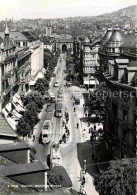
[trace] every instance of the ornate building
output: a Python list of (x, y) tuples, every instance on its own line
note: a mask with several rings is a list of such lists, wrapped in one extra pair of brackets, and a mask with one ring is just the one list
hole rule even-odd
[(110, 27), (107, 31), (102, 41), (101, 47), (99, 50), (100, 74), (101, 81), (105, 81), (106, 85), (107, 93), (105, 97), (107, 109), (106, 110), (106, 120), (104, 124), (104, 130), (105, 136), (104, 134), (105, 142), (107, 147), (113, 154), (116, 158), (131, 157), (135, 157), (136, 153), (136, 138), (137, 116), (137, 101), (136, 97), (137, 89), (137, 79), (136, 81), (137, 75), (137, 56), (136, 51), (137, 53), (136, 35), (127, 34), (123, 34), (117, 26), (113, 31)]
[[(8, 29), (7, 22), (6, 20), (6, 29), (4, 33), (0, 33), (0, 113), (4, 114), (5, 117), (10, 125), (15, 129), (17, 122), (21, 116), (20, 111), (24, 110), (23, 105), (21, 100), (21, 96), (25, 95), (28, 91), (32, 82), (33, 81), (34, 81), (36, 77), (39, 78), (39, 74), (43, 67), (43, 45), (33, 34), (28, 32), (22, 33), (18, 32), (10, 33)], [(33, 85), (35, 85), (35, 82), (33, 82)], [(27, 47), (26, 45), (27, 42)]]

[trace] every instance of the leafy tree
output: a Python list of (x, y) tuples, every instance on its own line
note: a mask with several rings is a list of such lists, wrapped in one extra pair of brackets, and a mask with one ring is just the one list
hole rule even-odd
[(96, 175), (94, 180), (94, 184), (96, 188), (100, 195), (135, 195), (136, 193), (135, 189), (136, 185), (136, 174), (135, 163), (135, 159), (122, 159), (124, 160), (112, 161), (111, 160), (110, 165), (107, 170), (107, 171), (102, 172), (100, 175)]
[(38, 79), (35, 85), (34, 90), (41, 92), (44, 94), (44, 92), (48, 90), (49, 86), (49, 81), (48, 80), (44, 78), (39, 78), (41, 79)]
[(43, 106), (45, 102), (43, 96), (42, 98), (41, 94), (36, 91), (32, 92), (30, 92), (27, 96), (23, 98), (23, 102), (24, 106), (25, 106), (31, 102), (34, 102), (35, 104), (36, 105), (41, 109)]
[(25, 136), (26, 137), (28, 134), (29, 136), (32, 130), (30, 125), (31, 124), (27, 122), (24, 116), (23, 115), (20, 119), (16, 128), (16, 131), (18, 135), (23, 136), (23, 140)]

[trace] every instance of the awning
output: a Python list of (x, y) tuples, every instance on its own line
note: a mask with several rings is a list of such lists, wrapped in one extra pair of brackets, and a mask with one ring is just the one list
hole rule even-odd
[(10, 112), (12, 111), (12, 105), (13, 104), (9, 103), (4, 107)]
[(4, 108), (2, 109), (2, 113), (3, 113), (5, 117), (7, 117), (9, 113), (4, 109), (6, 108)]
[(29, 86), (34, 86), (37, 80), (37, 79), (44, 78), (44, 76), (42, 72), (39, 72), (35, 78), (35, 79), (30, 81)]
[(23, 106), (23, 104), (19, 95), (16, 93), (13, 97), (13, 103), (15, 107), (16, 107), (19, 103), (22, 108)]
[(14, 95), (13, 97), (13, 101), (15, 104), (15, 106), (18, 101), (17, 97)]
[(46, 73), (46, 70), (43, 66), (42, 71), (44, 73)]
[(37, 81), (30, 81), (29, 84), (29, 86), (34, 86), (36, 82)]
[(44, 78), (44, 74), (43, 76), (42, 72), (39, 72), (35, 79), (35, 81), (40, 78)]
[(18, 118), (21, 118), (23, 116), (20, 114), (14, 109), (12, 113)]
[(18, 104), (15, 109), (16, 109), (17, 112), (24, 111), (23, 107), (22, 107)]

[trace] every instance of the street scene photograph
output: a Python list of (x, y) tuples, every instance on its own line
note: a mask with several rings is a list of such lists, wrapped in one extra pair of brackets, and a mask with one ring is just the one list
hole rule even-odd
[(0, 98), (0, 195), (115, 195), (136, 195), (137, 184), (136, 179), (137, 102), (137, 3), (133, 0), (11, 0), (0, 0)]

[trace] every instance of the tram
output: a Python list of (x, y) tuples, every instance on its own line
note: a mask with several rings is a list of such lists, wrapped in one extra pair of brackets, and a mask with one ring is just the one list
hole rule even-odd
[(62, 103), (61, 102), (57, 102), (55, 106), (55, 116), (58, 117), (62, 117)]

